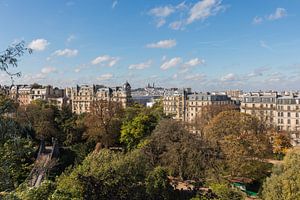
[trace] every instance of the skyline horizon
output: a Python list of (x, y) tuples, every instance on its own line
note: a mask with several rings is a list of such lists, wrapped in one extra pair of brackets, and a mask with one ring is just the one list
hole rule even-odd
[[(22, 57), (17, 70), (22, 72), (22, 77), (15, 80), (15, 84), (38, 82), (42, 84), (50, 84), (60, 86), (100, 83), (106, 85), (117, 85), (129, 79), (132, 86), (136, 88), (145, 86), (149, 82), (154, 82), (165, 87), (191, 87), (198, 91), (219, 91), (231, 89), (240, 89), (245, 91), (268, 90), (299, 90), (300, 74), (300, 29), (296, 27), (300, 22), (300, 17), (297, 11), (300, 2), (290, 2), (279, 0), (267, 0), (263, 4), (258, 0), (247, 2), (216, 0), (168, 0), (142, 1), (134, 0), (129, 3), (123, 0), (105, 0), (100, 2), (95, 0), (83, 1), (79, 0), (49, 1), (40, 2), (35, 0), (30, 0), (25, 3), (19, 0), (0, 0), (0, 22), (3, 26), (4, 31), (0, 33), (0, 46), (1, 50), (18, 41), (26, 41), (26, 46), (34, 50), (33, 54)], [(11, 84), (11, 79), (0, 71), (0, 84)]]

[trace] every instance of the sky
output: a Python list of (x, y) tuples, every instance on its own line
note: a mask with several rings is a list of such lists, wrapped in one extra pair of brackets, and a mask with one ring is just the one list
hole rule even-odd
[[(20, 84), (40, 83), (63, 87), (79, 84), (104, 84), (110, 86), (120, 85), (127, 80), (133, 88), (144, 87), (149, 83), (164, 87), (190, 87), (194, 90), (201, 91), (218, 91), (230, 89), (241, 89), (245, 91), (262, 90), (300, 90), (300, 0), (294, 0), (184, 0), (50, 0), (0, 0), (0, 51), (5, 50), (8, 46), (20, 41), (25, 41), (27, 46), (33, 49), (33, 54), (21, 56), (18, 68), (12, 71), (22, 71), (22, 77), (15, 79), (15, 83)], [(10, 78), (0, 71), (0, 84), (11, 84)]]

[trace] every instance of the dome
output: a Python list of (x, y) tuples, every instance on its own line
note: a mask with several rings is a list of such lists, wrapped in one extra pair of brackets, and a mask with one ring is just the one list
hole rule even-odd
[(123, 84), (123, 89), (126, 90), (130, 90), (131, 88), (130, 84), (126, 81), (127, 82)]

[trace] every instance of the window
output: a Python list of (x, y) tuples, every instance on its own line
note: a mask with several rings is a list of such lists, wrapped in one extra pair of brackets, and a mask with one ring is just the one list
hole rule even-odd
[(291, 117), (291, 115), (289, 111), (287, 114), (288, 117)]
[(296, 113), (296, 117), (299, 117), (299, 113)]
[(299, 124), (299, 120), (297, 118), (296, 120), (296, 124), (298, 125)]
[(290, 119), (288, 119), (287, 122), (289, 125), (291, 123)]

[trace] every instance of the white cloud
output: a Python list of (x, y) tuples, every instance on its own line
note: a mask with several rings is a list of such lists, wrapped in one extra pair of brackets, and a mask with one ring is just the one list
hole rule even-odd
[(54, 67), (45, 67), (41, 69), (41, 73), (44, 74), (48, 74), (57, 72), (57, 69)]
[(179, 57), (175, 57), (171, 59), (166, 61), (162, 64), (160, 68), (163, 70), (166, 70), (170, 68), (174, 67), (178, 65), (182, 62), (182, 59)]
[(118, 2), (117, 0), (113, 1), (112, 5), (112, 9), (113, 9), (117, 6)]
[(165, 18), (166, 17), (173, 13), (175, 11), (173, 7), (171, 6), (165, 6), (163, 7), (158, 7), (154, 8), (149, 11), (149, 14), (154, 16), (157, 17)]
[(156, 22), (156, 27), (158, 28), (162, 26), (166, 23), (166, 18), (170, 15), (175, 12), (175, 8), (172, 7), (174, 6), (165, 6), (161, 7), (157, 7), (152, 9), (148, 12), (148, 14), (153, 16), (155, 18)]
[(287, 16), (287, 12), (286, 9), (282, 8), (277, 8), (275, 12), (274, 13), (269, 15), (267, 18), (269, 20), (275, 20), (280, 19)]
[(66, 41), (68, 43), (69, 43), (76, 39), (76, 36), (72, 34), (73, 35), (69, 35)]
[(184, 25), (184, 22), (182, 21), (175, 21), (171, 23), (170, 22), (169, 26), (171, 29), (176, 30), (182, 30)]
[(256, 18), (255, 16), (252, 22), (252, 24), (257, 25), (257, 24), (261, 24), (263, 22), (263, 18), (261, 17), (256, 16)]
[(221, 81), (233, 81), (237, 80), (237, 78), (235, 74), (231, 73), (230, 73), (228, 74), (227, 74), (221, 77)]
[(192, 67), (206, 63), (205, 62), (205, 60), (204, 59), (194, 58), (190, 60), (184, 64), (184, 67)]
[(164, 19), (158, 19), (157, 22), (156, 27), (158, 28), (162, 26), (166, 23), (166, 20)]
[(266, 42), (261, 40), (260, 42), (260, 46), (263, 48), (270, 50), (272, 50), (272, 49)]
[(101, 76), (97, 78), (98, 81), (102, 81), (109, 80), (113, 77), (113, 74), (109, 73), (105, 74), (99, 75)]
[(58, 50), (56, 51), (51, 55), (55, 56), (59, 56), (72, 57), (77, 56), (79, 51), (76, 49), (71, 50), (73, 49), (64, 49), (62, 50)]
[(257, 16), (253, 18), (252, 24), (256, 25), (259, 24), (260, 24), (265, 20), (273, 21), (276, 20), (283, 18), (287, 16), (287, 10), (284, 8), (277, 8), (274, 13), (271, 14), (264, 17), (265, 18)]
[(46, 49), (46, 47), (50, 44), (47, 40), (43, 39), (37, 39), (35, 40), (34, 40), (31, 42), (30, 43), (28, 46), (28, 48), (32, 48), (30, 49), (37, 51), (42, 51)]
[(108, 55), (102, 55), (104, 56), (100, 56), (96, 58), (91, 62), (93, 65), (97, 65), (99, 64), (104, 65), (108, 65), (110, 67), (114, 66), (120, 59), (121, 58), (116, 57), (112, 57)]
[(151, 43), (146, 45), (147, 48), (165, 48), (165, 49), (174, 47), (175, 45), (176, 47), (177, 42), (176, 44), (176, 40), (170, 39), (168, 40), (162, 40), (155, 43)]
[(217, 14), (221, 11), (225, 9), (225, 7), (221, 5), (222, 1), (220, 0), (202, 0), (198, 2), (190, 9), (188, 20), (187, 18), (187, 24), (189, 24), (197, 20), (204, 20), (209, 17)]
[(152, 60), (148, 60), (148, 61), (136, 64), (133, 64), (129, 66), (129, 69), (136, 69), (141, 70), (142, 69), (149, 68), (151, 66), (152, 62)]
[(185, 76), (184, 78), (185, 80), (198, 81), (203, 80), (201, 81), (205, 80), (206, 76), (203, 74), (202, 74), (196, 73), (198, 74), (193, 74)]

